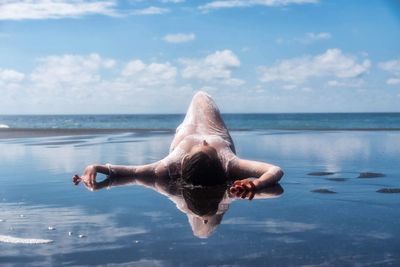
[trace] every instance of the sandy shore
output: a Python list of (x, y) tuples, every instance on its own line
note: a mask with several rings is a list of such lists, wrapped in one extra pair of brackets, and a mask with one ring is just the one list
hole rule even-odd
[[(8, 128), (6, 129), (0, 129), (0, 139), (24, 138), (35, 137), (44, 137), (61, 136), (84, 135), (90, 135), (109, 134), (122, 133), (143, 132), (150, 132), (153, 130), (145, 129), (89, 129), (91, 128), (83, 129), (27, 129), (23, 128), (13, 129)], [(163, 132), (172, 132), (172, 130), (163, 130)]]
[[(106, 129), (84, 128), (75, 128), (51, 129), (47, 129), (21, 128), (0, 128), (0, 139), (26, 138), (35, 137), (69, 136), (90, 135), (108, 134), (129, 133), (144, 133), (157, 132), (174, 133), (176, 129), (142, 129), (134, 128), (136, 129), (128, 128)], [(337, 132), (341, 131), (350, 132), (364, 131), (375, 132), (384, 132), (393, 131), (395, 132), (400, 131), (400, 128), (391, 128), (385, 129), (381, 128), (363, 129), (365, 128), (345, 129), (321, 129), (318, 128), (314, 129), (274, 129), (271, 131), (303, 131), (307, 132), (311, 131), (332, 132)], [(233, 129), (234, 131), (238, 132), (249, 131), (244, 129)]]

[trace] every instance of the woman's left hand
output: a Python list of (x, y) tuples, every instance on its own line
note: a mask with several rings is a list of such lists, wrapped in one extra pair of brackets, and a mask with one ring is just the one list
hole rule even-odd
[(256, 186), (253, 179), (247, 178), (249, 179), (239, 180), (235, 181), (234, 183), (230, 188), (229, 192), (236, 197), (244, 199), (247, 198), (251, 201), (254, 197), (256, 189)]

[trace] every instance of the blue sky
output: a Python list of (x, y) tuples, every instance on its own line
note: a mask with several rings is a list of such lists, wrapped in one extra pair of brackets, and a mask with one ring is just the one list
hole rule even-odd
[(367, 112), (400, 111), (400, 4), (396, 1), (373, 0), (369, 1), (299, 0), (225, 0), (218, 1), (160, 0), (91, 1), (41, 0), (22, 1), (5, 0), (0, 2), (0, 114), (155, 113), (184, 113), (194, 91), (205, 90), (213, 96), (223, 112)]

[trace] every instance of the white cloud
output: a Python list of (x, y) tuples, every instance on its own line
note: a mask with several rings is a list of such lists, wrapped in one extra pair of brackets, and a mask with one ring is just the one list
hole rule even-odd
[(123, 77), (132, 81), (135, 86), (140, 86), (145, 87), (163, 85), (174, 83), (177, 73), (177, 69), (168, 62), (166, 63), (155, 63), (145, 64), (140, 60), (136, 59), (131, 61), (126, 64), (121, 73)]
[(392, 60), (384, 62), (379, 63), (378, 67), (387, 72), (391, 75), (394, 76), (390, 78), (385, 82), (389, 85), (395, 85), (400, 84), (400, 59), (396, 59), (398, 60)]
[(168, 8), (164, 8), (151, 6), (151, 7), (146, 8), (142, 9), (137, 9), (132, 12), (132, 14), (137, 15), (158, 15), (168, 13), (170, 10)]
[(305, 44), (310, 44), (318, 41), (327, 40), (331, 38), (332, 37), (330, 33), (328, 32), (323, 32), (317, 33), (309, 32), (311, 33), (307, 33), (300, 41)]
[[(14, 107), (15, 103), (23, 104), (25, 110), (38, 110), (47, 112), (57, 110), (61, 112), (92, 112), (92, 107), (101, 113), (100, 107), (112, 108), (116, 105), (127, 112), (149, 110), (148, 105), (158, 108), (157, 101), (161, 95), (173, 94), (182, 85), (175, 83), (178, 71), (174, 65), (168, 62), (144, 62), (138, 59), (127, 62), (118, 62), (113, 59), (103, 57), (97, 54), (90, 54), (86, 55), (55, 55), (42, 58), (37, 60), (36, 65), (30, 72), (20, 73), (16, 71), (0, 69), (0, 91), (3, 95), (0, 99), (0, 109), (5, 110)], [(69, 106), (77, 102), (81, 103), (80, 107), (69, 110)], [(149, 101), (140, 101), (139, 95), (143, 98), (149, 99)], [(183, 97), (175, 95), (175, 99)], [(109, 106), (111, 101), (114, 105)], [(135, 105), (131, 106), (133, 100)]]
[(111, 59), (105, 59), (97, 54), (91, 54), (86, 56), (74, 55), (50, 56), (39, 60), (40, 64), (31, 74), (31, 80), (43, 87), (53, 87), (57, 85), (80, 85), (100, 81), (101, 77), (99, 73), (100, 69), (109, 69), (115, 66), (115, 61)]
[(93, 1), (73, 0), (69, 1), (65, 0), (8, 0), (0, 2), (0, 20), (13, 20), (36, 19), (54, 19), (78, 17), (97, 14), (109, 16), (117, 16), (118, 14), (115, 9), (116, 2), (112, 0), (106, 1)]
[(332, 37), (331, 33), (327, 32), (316, 32), (318, 33), (313, 32), (309, 32), (300, 37), (290, 38), (284, 38), (280, 36), (275, 39), (276, 44), (287, 44), (285, 45), (296, 44), (300, 43), (303, 44), (308, 45), (313, 43), (331, 39)]
[(271, 7), (282, 6), (286, 6), (292, 4), (311, 4), (318, 3), (320, 0), (220, 0), (218, 1), (213, 1), (199, 7), (199, 9), (206, 11), (215, 9), (232, 8), (240, 8), (258, 6), (266, 6)]
[(356, 88), (354, 87), (359, 87), (364, 84), (364, 81), (360, 79), (355, 80), (353, 79), (349, 80), (330, 80), (327, 82), (327, 86), (332, 87), (347, 88), (351, 87)]
[(118, 63), (112, 59), (104, 58), (97, 54), (92, 54), (88, 55), (71, 55), (51, 56), (39, 60), (39, 65), (32, 71), (30, 83), (25, 86), (30, 88), (34, 95), (39, 92), (42, 99), (61, 96), (66, 98), (70, 101), (77, 98), (84, 98), (96, 95), (96, 99), (105, 100), (112, 98), (122, 102), (126, 101), (126, 97), (138, 91), (146, 89), (165, 88), (172, 85), (175, 81), (177, 73), (176, 68), (169, 63), (164, 63), (152, 62), (147, 64), (142, 61), (137, 59), (126, 63)]
[(366, 73), (371, 65), (370, 61), (366, 59), (361, 62), (357, 62), (356, 58), (352, 56), (343, 54), (341, 50), (337, 49), (328, 49), (325, 53), (314, 56), (307, 56), (283, 60), (272, 66), (263, 66), (258, 68), (261, 75), (260, 80), (264, 82), (270, 82), (279, 81), (299, 84), (304, 82), (311, 78), (318, 77), (332, 77), (341, 79), (350, 78), (356, 78)]
[(179, 33), (175, 34), (168, 34), (163, 37), (163, 40), (170, 43), (180, 43), (189, 42), (195, 40), (195, 36), (196, 37), (194, 33), (187, 33), (189, 34), (182, 33)]
[(4, 69), (0, 68), (0, 89), (1, 95), (0, 100), (7, 101), (9, 96), (19, 91), (21, 87), (21, 83), (26, 79), (26, 75), (25, 74), (12, 69)]
[(25, 75), (24, 74), (14, 70), (10, 69), (1, 69), (0, 67), (0, 83), (3, 82), (18, 82), (22, 81), (25, 77)]
[(228, 85), (239, 85), (244, 83), (244, 81), (237, 79), (232, 78), (232, 69), (236, 68), (240, 66), (240, 61), (236, 55), (230, 50), (225, 50), (221, 51), (217, 51), (214, 53), (208, 55), (204, 58), (198, 59), (181, 59), (180, 62), (185, 66), (182, 72), (182, 76), (187, 79), (196, 79), (204, 81), (218, 81), (224, 83)]
[(392, 60), (384, 62), (379, 63), (379, 67), (384, 70), (389, 72), (392, 74), (400, 76), (400, 59), (396, 60)]
[(389, 85), (395, 85), (400, 84), (400, 78), (390, 78), (385, 82)]

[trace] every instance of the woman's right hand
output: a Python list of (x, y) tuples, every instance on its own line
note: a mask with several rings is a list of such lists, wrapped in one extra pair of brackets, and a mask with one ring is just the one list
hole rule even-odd
[(97, 173), (96, 166), (94, 165), (88, 165), (85, 169), (83, 174), (80, 176), (77, 174), (74, 175), (72, 179), (74, 184), (78, 186), (80, 182), (83, 182), (86, 187), (90, 190), (92, 191), (96, 189), (97, 189), (97, 185), (96, 178)]

